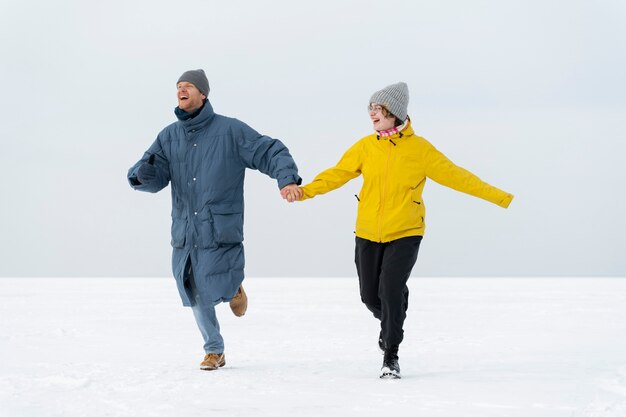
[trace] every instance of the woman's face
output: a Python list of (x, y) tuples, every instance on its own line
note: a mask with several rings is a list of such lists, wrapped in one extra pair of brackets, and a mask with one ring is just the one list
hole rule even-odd
[(376, 131), (382, 131), (392, 129), (395, 125), (395, 118), (389, 114), (388, 116), (384, 116), (383, 111), (383, 107), (379, 105), (375, 104), (370, 104), (368, 109), (370, 118), (372, 120), (373, 126)]

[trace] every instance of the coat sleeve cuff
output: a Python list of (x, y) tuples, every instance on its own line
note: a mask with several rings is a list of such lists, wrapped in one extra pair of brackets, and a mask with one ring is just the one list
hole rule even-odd
[(302, 179), (296, 174), (292, 175), (290, 175), (286, 177), (284, 177), (278, 180), (278, 184), (280, 190), (281, 189), (290, 184), (295, 184), (299, 185), (302, 183)]

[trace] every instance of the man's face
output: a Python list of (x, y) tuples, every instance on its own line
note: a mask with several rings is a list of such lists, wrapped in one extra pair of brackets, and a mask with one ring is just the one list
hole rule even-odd
[(202, 106), (203, 101), (206, 97), (196, 88), (194, 84), (185, 81), (181, 81), (181, 82), (177, 84), (177, 93), (178, 105), (180, 109), (185, 111), (189, 113), (194, 111)]

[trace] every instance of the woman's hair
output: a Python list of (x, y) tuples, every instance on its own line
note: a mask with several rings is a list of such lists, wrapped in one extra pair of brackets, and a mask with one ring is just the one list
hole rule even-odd
[(396, 127), (401, 125), (405, 122), (402, 120), (401, 120), (390, 112), (386, 107), (382, 106), (381, 105), (382, 110), (381, 111), (384, 117), (386, 118), (390, 117), (394, 117), (395, 118), (394, 127)]

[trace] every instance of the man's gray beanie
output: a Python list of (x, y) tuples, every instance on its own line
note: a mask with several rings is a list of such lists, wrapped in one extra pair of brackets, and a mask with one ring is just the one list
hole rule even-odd
[(409, 93), (407, 84), (403, 82), (398, 82), (398, 83), (390, 85), (374, 93), (370, 100), (370, 104), (378, 104), (386, 108), (398, 119), (403, 122), (407, 119), (407, 110), (409, 98)]
[(176, 84), (177, 84), (183, 81), (192, 83), (203, 95), (207, 96), (210, 90), (209, 83), (204, 71), (201, 68), (196, 70), (190, 70), (183, 73), (178, 80)]

